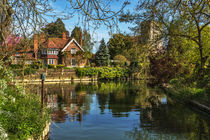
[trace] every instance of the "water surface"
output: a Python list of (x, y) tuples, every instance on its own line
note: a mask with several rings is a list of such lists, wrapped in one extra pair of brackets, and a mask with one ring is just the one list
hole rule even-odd
[[(137, 83), (115, 83), (112, 82), (108, 83), (66, 84), (51, 84), (45, 85), (46, 101), (47, 106), (52, 108), (52, 119), (53, 121), (50, 127), (50, 132), (49, 139), (52, 140), (210, 140), (210, 118), (206, 115), (202, 115), (181, 104), (174, 101), (165, 95), (160, 89), (150, 88)], [(39, 91), (39, 86), (35, 86), (32, 90)]]

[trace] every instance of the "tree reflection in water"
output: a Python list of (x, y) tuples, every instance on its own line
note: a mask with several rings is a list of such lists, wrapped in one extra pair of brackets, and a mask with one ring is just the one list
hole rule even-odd
[[(210, 122), (208, 117), (202, 116), (189, 109), (183, 105), (175, 102), (169, 98), (159, 89), (147, 87), (142, 83), (133, 82), (119, 83), (110, 82), (108, 83), (94, 83), (62, 84), (53, 84), (45, 85), (46, 101), (47, 106), (52, 108), (52, 120), (57, 123), (65, 123), (68, 118), (70, 122), (75, 121), (81, 123), (86, 115), (91, 115), (91, 109), (94, 107), (93, 102), (97, 102), (101, 117), (110, 113), (111, 113), (113, 121), (119, 118), (129, 118), (133, 113), (138, 114), (137, 119), (139, 116), (138, 122), (134, 123), (132, 127), (123, 133), (127, 139), (138, 140), (175, 140), (185, 139), (190, 140), (206, 140), (210, 139)], [(41, 87), (36, 86), (33, 88), (34, 92), (40, 91), (36, 89)]]

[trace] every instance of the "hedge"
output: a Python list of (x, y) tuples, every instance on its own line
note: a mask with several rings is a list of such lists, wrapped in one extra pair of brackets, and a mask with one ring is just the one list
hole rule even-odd
[(99, 79), (103, 79), (112, 80), (122, 78), (128, 77), (128, 69), (124, 67), (123, 68), (121, 67), (87, 67), (85, 68), (76, 68), (75, 71), (76, 69), (76, 74), (78, 77), (82, 77), (86, 76), (91, 77), (98, 77)]

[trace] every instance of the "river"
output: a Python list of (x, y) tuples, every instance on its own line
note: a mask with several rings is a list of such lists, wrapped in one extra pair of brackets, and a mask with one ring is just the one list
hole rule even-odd
[[(70, 84), (66, 83), (58, 84), (46, 84), (44, 90), (46, 94), (46, 105), (52, 109), (52, 120), (49, 137), (50, 140), (210, 140), (210, 117), (204, 114), (203, 115), (193, 110), (189, 107), (175, 101), (165, 95), (163, 91), (157, 88), (146, 87), (141, 83), (132, 82), (120, 83), (109, 82), (107, 83), (74, 83)], [(30, 87), (33, 92), (40, 93), (40, 86), (35, 85)]]

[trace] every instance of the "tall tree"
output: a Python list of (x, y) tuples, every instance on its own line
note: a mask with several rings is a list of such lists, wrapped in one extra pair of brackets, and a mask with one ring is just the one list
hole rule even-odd
[(66, 27), (65, 29), (65, 24), (63, 22), (59, 17), (56, 21), (51, 23), (47, 24), (45, 28), (42, 28), (42, 30), (46, 35), (47, 33), (48, 37), (56, 37), (61, 38), (63, 33), (63, 32), (67, 32)]
[(49, 3), (49, 0), (41, 0), (43, 1), (37, 0), (26, 0), (28, 1), (22, 0), (1, 0), (0, 3), (0, 48), (3, 53), (1, 53), (0, 58), (2, 60), (11, 56), (11, 52), (7, 52), (8, 45), (7, 43), (3, 43), (8, 41), (8, 35), (21, 36), (22, 38), (23, 39), (21, 40), (26, 39), (30, 36), (32, 36), (36, 31), (42, 27), (44, 19), (43, 17), (44, 15), (45, 14), (51, 10), (51, 7)]
[(96, 53), (95, 57), (96, 65), (99, 66), (108, 66), (110, 62), (110, 59), (109, 50), (106, 44), (104, 39), (102, 39), (100, 43), (99, 49)]
[(133, 43), (132, 38), (128, 35), (119, 34), (115, 34), (112, 36), (113, 37), (109, 39), (108, 45), (110, 53), (111, 59), (115, 58), (114, 57), (114, 56), (119, 55), (123, 55), (128, 58), (128, 53), (127, 53), (130, 48), (132, 47)]
[[(208, 0), (169, 0), (165, 1), (153, 0), (142, 0), (144, 1), (140, 1), (136, 8), (136, 13), (134, 14), (129, 13), (122, 15), (121, 20), (122, 21), (126, 21), (135, 22), (139, 25), (141, 21), (146, 20), (151, 20), (156, 21), (156, 22), (161, 24), (163, 28), (160, 28), (160, 32), (162, 32), (162, 35), (163, 39), (168, 40), (172, 38), (184, 38), (193, 41), (196, 45), (199, 52), (199, 56), (200, 58), (199, 63), (200, 75), (202, 76), (204, 66), (208, 57), (208, 56), (204, 51), (204, 46), (202, 37), (203, 31), (210, 23), (210, 19), (209, 21), (210, 16), (209, 11), (209, 4)], [(191, 33), (195, 31), (195, 34)]]
[(75, 39), (79, 44), (81, 40), (82, 35), (81, 37), (82, 31), (81, 27), (75, 26), (76, 27), (72, 30), (71, 35), (71, 37)]
[(93, 48), (94, 43), (92, 42), (90, 33), (86, 30), (82, 31), (81, 27), (77, 27), (77, 26), (72, 30), (71, 37), (75, 38), (78, 43), (81, 43), (81, 38), (83, 43), (83, 44), (82, 48), (83, 47), (85, 51), (91, 52)]
[(92, 41), (90, 33), (86, 30), (84, 30), (83, 33), (83, 47), (86, 51), (91, 52), (93, 48), (94, 42)]

